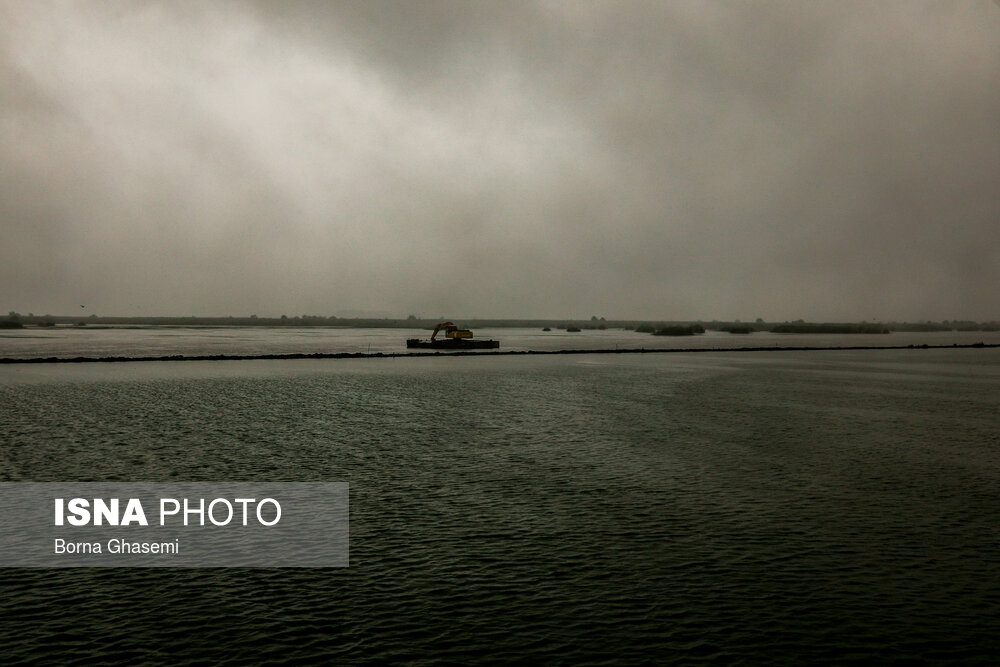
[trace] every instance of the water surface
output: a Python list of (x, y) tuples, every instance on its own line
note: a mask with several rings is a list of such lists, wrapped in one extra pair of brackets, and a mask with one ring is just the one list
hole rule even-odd
[[(0, 330), (0, 358), (81, 357), (127, 357), (291, 354), (382, 353), (406, 352), (406, 338), (429, 338), (431, 331), (417, 329), (383, 328), (196, 326), (82, 327), (59, 327), (51, 328), (33, 327), (16, 330)], [(1000, 332), (896, 332), (888, 334), (777, 334), (766, 332), (738, 335), (716, 331), (694, 336), (655, 336), (622, 329), (590, 330), (571, 332), (555, 329), (547, 333), (537, 328), (490, 328), (475, 330), (475, 338), (500, 340), (502, 351), (546, 350), (685, 349), (708, 349), (754, 347), (817, 347), (939, 345), (1000, 344)]]
[(340, 570), (5, 570), (0, 589), (0, 651), (6, 663), (45, 655), (58, 662), (246, 662), (308, 660), (349, 664), (528, 663), (618, 664), (923, 662), (989, 664), (1000, 647), (995, 635), (1000, 618), (1000, 354), (994, 349), (432, 358), (12, 366), (0, 368), (0, 474), (4, 480), (348, 481), (351, 485), (351, 568)]

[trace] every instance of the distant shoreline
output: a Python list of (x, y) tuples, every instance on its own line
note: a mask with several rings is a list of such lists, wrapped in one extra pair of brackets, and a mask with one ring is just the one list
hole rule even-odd
[(176, 361), (227, 361), (260, 360), (413, 358), (471, 356), (491, 357), (496, 356), (572, 355), (591, 354), (641, 354), (727, 352), (767, 352), (812, 351), (887, 350), (968, 349), (1000, 348), (1000, 344), (989, 344), (979, 342), (970, 344), (932, 345), (927, 344), (887, 346), (796, 346), (712, 348), (654, 348), (551, 350), (514, 350), (487, 352), (472, 351), (376, 353), (300, 353), (245, 355), (174, 355), (125, 357), (121, 356), (83, 357), (0, 358), (0, 364), (88, 363), (151, 362)]
[[(759, 332), (860, 334), (900, 332), (1000, 331), (1000, 321), (946, 320), (940, 322), (924, 321), (918, 322), (882, 321), (848, 322), (766, 321), (759, 318), (755, 321), (697, 320), (606, 319), (593, 316), (588, 319), (452, 318), (454, 322), (471, 329), (517, 328), (598, 330), (619, 329), (649, 333), (677, 327), (700, 327), (705, 330), (723, 331), (738, 334)], [(287, 329), (302, 328), (318, 329), (375, 328), (408, 329), (429, 331), (448, 318), (432, 319), (413, 316), (405, 318), (363, 318), (309, 315), (273, 317), (204, 317), (200, 316), (172, 317), (141, 316), (135, 317), (101, 316), (94, 314), (83, 316), (22, 314), (11, 311), (7, 317), (0, 317), (0, 328), (80, 329), (170, 327), (188, 328), (243, 327)]]

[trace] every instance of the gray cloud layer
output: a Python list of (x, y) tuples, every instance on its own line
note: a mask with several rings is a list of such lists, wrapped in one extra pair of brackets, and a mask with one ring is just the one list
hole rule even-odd
[(391, 315), (531, 317), (846, 319), (1000, 319), (1000, 9), (992, 2), (569, 2), (160, 3), (0, 2), (0, 307), (66, 314), (81, 304), (100, 314), (340, 314), (361, 311)]

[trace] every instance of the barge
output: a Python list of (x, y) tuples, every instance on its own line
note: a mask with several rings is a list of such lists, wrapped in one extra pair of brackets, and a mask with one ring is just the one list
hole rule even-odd
[[(473, 340), (473, 331), (466, 329), (461, 329), (451, 322), (442, 322), (436, 326), (429, 340), (415, 339), (407, 339), (406, 344), (407, 348), (447, 350), (490, 349), (498, 349), (500, 345), (498, 341), (490, 339), (484, 340)], [(438, 339), (437, 334), (444, 330), (445, 335), (444, 339)]]

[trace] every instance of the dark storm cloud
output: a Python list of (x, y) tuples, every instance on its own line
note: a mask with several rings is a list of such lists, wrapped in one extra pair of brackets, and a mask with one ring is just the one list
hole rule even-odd
[(830, 2), (482, 3), (0, 3), (0, 284), (7, 309), (64, 312), (82, 302), (105, 314), (334, 313), (360, 310), (396, 315), (695, 318), (998, 318), (1000, 187), (1000, 8), (989, 2)]

